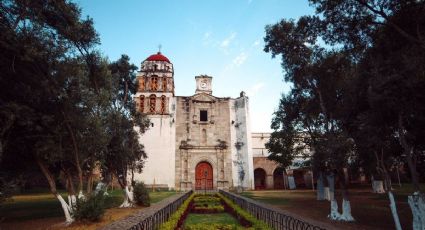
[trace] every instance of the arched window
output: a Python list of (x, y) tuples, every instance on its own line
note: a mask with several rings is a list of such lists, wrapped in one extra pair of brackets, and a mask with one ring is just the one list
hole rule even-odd
[(143, 91), (145, 88), (145, 82), (144, 77), (141, 77), (140, 79), (139, 86), (139, 90)]
[(158, 89), (158, 78), (156, 77), (152, 77), (151, 80), (151, 90), (153, 91), (157, 91)]
[(150, 94), (149, 101), (149, 109), (150, 113), (155, 113), (156, 105), (156, 97), (153, 93), (151, 96)]
[(164, 92), (167, 91), (167, 79), (168, 78), (164, 77), (162, 79), (162, 88)]
[(167, 96), (163, 95), (161, 97), (161, 105), (160, 110), (161, 114), (164, 114), (166, 110), (166, 97)]
[(143, 95), (142, 95), (139, 97), (140, 101), (139, 99), (140, 105), (140, 112), (143, 113), (144, 111), (145, 96)]

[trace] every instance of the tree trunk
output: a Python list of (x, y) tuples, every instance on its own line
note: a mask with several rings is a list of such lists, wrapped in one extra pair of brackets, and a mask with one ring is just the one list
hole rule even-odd
[(342, 214), (340, 218), (341, 221), (352, 222), (350, 221), (355, 221), (351, 213), (351, 207), (349, 199), (348, 188), (346, 187), (348, 187), (344, 171), (342, 168), (339, 172), (339, 180), (342, 192), (343, 201), (342, 204)]
[(319, 175), (317, 179), (317, 200), (325, 200), (325, 194), (323, 180), (323, 173), (321, 172), (319, 172)]
[(60, 201), (62, 208), (63, 209), (66, 221), (66, 224), (70, 224), (75, 221), (74, 220), (74, 219), (71, 214), (72, 214), (72, 209), (66, 202), (62, 197), (61, 195), (57, 193), (56, 184), (54, 179), (46, 164), (40, 159), (36, 156), (35, 156), (37, 163), (39, 166), (42, 172), (46, 178), (48, 182), (51, 191), (54, 196)]
[(133, 196), (133, 192), (130, 192), (127, 184), (124, 189), (124, 200), (122, 204), (121, 203), (120, 208), (134, 207), (133, 206), (134, 200)]
[(331, 209), (331, 213), (327, 216), (332, 220), (340, 220), (341, 215), (338, 211), (338, 206), (337, 201), (338, 200), (334, 199), (330, 201)]
[(396, 203), (395, 202), (394, 197), (391, 191), (389, 191), (387, 192), (390, 202), (390, 207), (391, 211), (395, 224), (396, 230), (402, 230), (402, 229), (399, 218), (397, 211)]
[(396, 230), (401, 230), (402, 228), (401, 227), (394, 197), (391, 191), (391, 178), (384, 162), (384, 151), (382, 147), (381, 149), (381, 153), (380, 157), (376, 151), (374, 152), (377, 162), (377, 168), (383, 176), (384, 186), (382, 186), (382, 180), (381, 183), (381, 189), (385, 188), (385, 192), (387, 192), (389, 198), (391, 211), (395, 225)]
[(67, 128), (70, 135), (74, 150), (74, 157), (75, 165), (77, 169), (79, 181), (78, 188), (79, 194), (82, 194), (83, 186), (83, 172), (81, 168), (79, 157), (79, 152), (77, 142), (75, 136), (71, 127), (66, 119), (65, 113), (63, 111), (63, 115), (66, 121), (65, 122)]
[(416, 168), (416, 166), (414, 163), (412, 158), (414, 154), (414, 150), (413, 146), (409, 145), (408, 141), (406, 140), (405, 133), (407, 132), (404, 126), (403, 119), (401, 114), (399, 114), (399, 119), (398, 123), (399, 129), (398, 127), (399, 137), (399, 141), (403, 149), (404, 154), (411, 174), (411, 178), (414, 189), (415, 192), (420, 191), (418, 175)]
[(329, 173), (331, 174), (327, 175), (327, 179), (329, 190), (329, 196), (328, 196), (330, 201), (334, 200), (335, 188), (335, 175), (333, 173)]
[(93, 181), (93, 175), (91, 172), (87, 177), (87, 194), (91, 194), (92, 193)]
[(425, 195), (419, 192), (415, 192), (412, 196), (408, 196), (408, 202), (413, 214), (413, 229), (416, 230), (425, 230)]

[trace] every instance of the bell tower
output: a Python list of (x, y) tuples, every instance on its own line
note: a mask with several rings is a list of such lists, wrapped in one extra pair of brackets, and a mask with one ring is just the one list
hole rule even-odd
[(140, 70), (137, 74), (138, 89), (136, 95), (137, 110), (144, 114), (149, 120), (149, 127), (139, 138), (139, 142), (143, 144), (147, 157), (144, 164), (143, 173), (139, 174), (135, 174), (135, 179), (144, 182), (147, 186), (152, 187), (164, 186), (170, 188), (174, 188), (175, 184), (175, 157), (176, 103), (174, 95), (174, 74), (173, 65), (168, 58), (160, 52), (151, 55), (142, 62)]
[(138, 110), (143, 113), (150, 115), (163, 115), (170, 114), (170, 98), (174, 96), (174, 81), (173, 77), (174, 75), (173, 64), (160, 52), (159, 52), (150, 56), (144, 61), (141, 64), (141, 68), (137, 75), (138, 87), (138, 91), (136, 95), (137, 98)]

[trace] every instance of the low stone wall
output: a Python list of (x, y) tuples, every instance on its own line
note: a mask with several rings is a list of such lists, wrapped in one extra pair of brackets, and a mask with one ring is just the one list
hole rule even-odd
[(281, 210), (259, 202), (227, 191), (219, 190), (220, 193), (231, 200), (245, 210), (258, 219), (265, 222), (274, 229), (295, 230), (315, 230), (336, 229), (331, 226), (326, 225), (322, 223), (317, 222), (313, 220), (308, 220), (302, 217), (298, 217), (294, 215)]
[(138, 230), (144, 230), (157, 229), (159, 225), (167, 221), (168, 219), (192, 193), (192, 191), (188, 191), (190, 192), (181, 193), (174, 195), (154, 204), (147, 208), (139, 211), (123, 219), (114, 222), (100, 229), (107, 230), (123, 230), (127, 229)]

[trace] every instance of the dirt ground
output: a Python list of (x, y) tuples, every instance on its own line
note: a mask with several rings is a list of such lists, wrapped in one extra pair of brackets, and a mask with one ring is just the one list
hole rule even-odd
[[(311, 190), (292, 190), (256, 191), (246, 192), (244, 195), (262, 202), (267, 203), (283, 210), (294, 214), (294, 215), (307, 220), (311, 219), (323, 223), (336, 229), (342, 229), (357, 230), (364, 229), (368, 230), (385, 229), (395, 229), (393, 220), (389, 206), (389, 202), (386, 194), (375, 194), (371, 192), (369, 187), (365, 188), (356, 188), (350, 190), (350, 194), (352, 214), (356, 221), (353, 223), (342, 223), (329, 220), (327, 216), (330, 212), (330, 201), (316, 201), (316, 193)], [(397, 209), (403, 229), (412, 229), (412, 217), (410, 209), (407, 202), (407, 197), (402, 195), (397, 197)], [(336, 195), (340, 211), (341, 210), (342, 202), (339, 192), (337, 190)]]
[(115, 221), (123, 218), (130, 215), (135, 212), (139, 210), (143, 209), (143, 207), (138, 207), (134, 208), (113, 208), (107, 209), (104, 216), (100, 222), (94, 223), (75, 223), (66, 227), (64, 224), (65, 219), (62, 217), (55, 217), (38, 219), (22, 221), (12, 222), (8, 222), (0, 224), (0, 230), (16, 230), (20, 229), (25, 230), (29, 229), (34, 230), (57, 230), (61, 229), (70, 230), (92, 230), (97, 229)]

